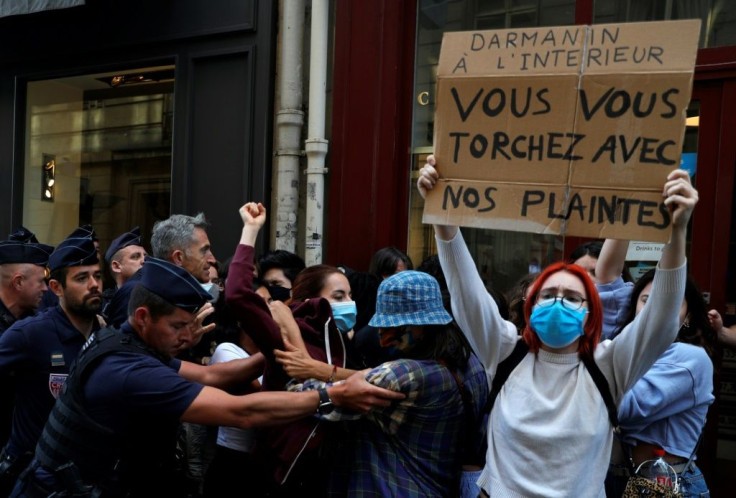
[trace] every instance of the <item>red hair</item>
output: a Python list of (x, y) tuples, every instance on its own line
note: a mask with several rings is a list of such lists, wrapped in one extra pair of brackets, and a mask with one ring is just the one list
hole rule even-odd
[(584, 333), (580, 340), (578, 351), (579, 356), (593, 358), (593, 352), (600, 339), (602, 328), (602, 317), (603, 311), (599, 296), (594, 284), (587, 272), (581, 266), (560, 262), (548, 266), (537, 278), (532, 286), (524, 307), (524, 314), (527, 324), (522, 334), (523, 339), (529, 346), (530, 350), (537, 354), (541, 345), (541, 341), (530, 325), (530, 316), (538, 295), (547, 279), (554, 274), (563, 271), (571, 274), (579, 279), (584, 286), (588, 308), (588, 315), (584, 327)]

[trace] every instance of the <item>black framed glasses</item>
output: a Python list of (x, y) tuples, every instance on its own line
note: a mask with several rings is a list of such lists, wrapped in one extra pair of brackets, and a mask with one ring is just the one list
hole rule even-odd
[(537, 305), (543, 307), (549, 307), (554, 305), (556, 301), (560, 301), (564, 307), (573, 310), (579, 310), (587, 300), (578, 294), (571, 294), (560, 296), (553, 292), (542, 291), (537, 295), (536, 302)]

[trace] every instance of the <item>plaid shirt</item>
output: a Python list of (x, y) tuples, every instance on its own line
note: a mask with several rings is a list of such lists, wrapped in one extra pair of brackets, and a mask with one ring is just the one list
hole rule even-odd
[[(331, 450), (335, 456), (335, 462), (331, 469), (330, 494), (336, 496), (390, 496), (399, 497), (453, 496), (457, 494), (461, 465), (467, 438), (471, 438), (479, 431), (479, 417), (488, 395), (488, 386), (484, 369), (475, 356), (471, 355), (467, 368), (458, 372), (459, 379), (472, 398), (472, 417), (466, 417), (463, 401), (455, 379), (447, 368), (435, 361), (420, 361), (405, 359), (384, 363), (367, 374), (366, 379), (373, 384), (405, 393), (407, 398), (386, 408), (378, 408), (363, 416), (335, 409), (329, 416), (321, 417), (330, 420), (356, 420), (344, 424), (344, 432)], [(319, 387), (319, 382), (309, 381), (299, 387), (306, 389)]]

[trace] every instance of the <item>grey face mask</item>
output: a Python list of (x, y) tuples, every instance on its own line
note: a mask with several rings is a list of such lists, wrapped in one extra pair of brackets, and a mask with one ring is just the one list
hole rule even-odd
[(220, 292), (218, 285), (212, 282), (204, 283), (199, 285), (212, 297), (209, 300), (210, 303), (214, 303), (218, 300)]

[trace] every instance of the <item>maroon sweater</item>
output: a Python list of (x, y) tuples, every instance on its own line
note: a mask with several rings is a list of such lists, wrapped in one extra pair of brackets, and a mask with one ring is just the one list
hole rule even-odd
[[(261, 296), (253, 292), (254, 256), (254, 247), (239, 244), (229, 268), (225, 292), (228, 307), (266, 357), (262, 386), (262, 390), (271, 391), (285, 390), (286, 385), (291, 379), (275, 360), (274, 349), (284, 349), (280, 329), (273, 319), (266, 303)], [(259, 457), (274, 466), (274, 481), (280, 483), (284, 482), (297, 458), (303, 459), (312, 457), (322, 441), (325, 430), (316, 418), (308, 417), (288, 424), (260, 430), (261, 436), (256, 450)], [(325, 324), (332, 316), (330, 303), (321, 297), (302, 302), (292, 303), (290, 308), (299, 327), (308, 352), (312, 358), (326, 362)], [(341, 367), (345, 366), (344, 348), (341, 335), (333, 321), (329, 320), (328, 329), (332, 363)]]

